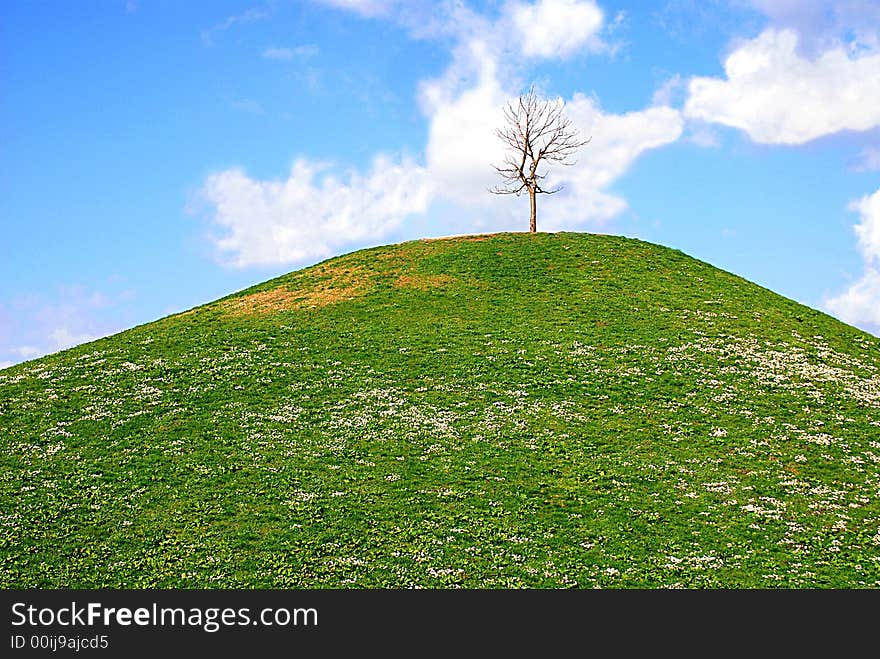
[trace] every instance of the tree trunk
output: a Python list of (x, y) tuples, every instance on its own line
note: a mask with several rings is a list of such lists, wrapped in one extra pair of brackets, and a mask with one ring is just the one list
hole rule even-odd
[(530, 201), (530, 232), (535, 234), (536, 230), (536, 194), (535, 190), (529, 189)]

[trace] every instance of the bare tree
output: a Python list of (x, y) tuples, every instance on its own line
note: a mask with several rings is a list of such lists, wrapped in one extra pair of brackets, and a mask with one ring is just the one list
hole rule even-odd
[(505, 144), (508, 151), (502, 166), (493, 166), (504, 181), (489, 191), (495, 194), (514, 194), (518, 196), (525, 190), (530, 196), (530, 232), (536, 232), (536, 195), (540, 193), (552, 194), (561, 190), (561, 185), (547, 190), (541, 184), (547, 175), (547, 171), (539, 172), (539, 165), (551, 163), (573, 166), (572, 156), (577, 149), (589, 143), (590, 139), (580, 141), (578, 132), (564, 113), (564, 104), (560, 98), (553, 101), (540, 98), (531, 86), (527, 93), (508, 103), (504, 111), (506, 126), (496, 130), (496, 134)]

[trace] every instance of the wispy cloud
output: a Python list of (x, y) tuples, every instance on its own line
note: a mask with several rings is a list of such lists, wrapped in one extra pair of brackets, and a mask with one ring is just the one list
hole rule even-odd
[(852, 53), (868, 50), (876, 50), (880, 44), (880, 4), (875, 0), (746, 0), (746, 3), (768, 18), (769, 27), (779, 30), (792, 30), (799, 35), (798, 47), (807, 56), (813, 56), (842, 45)]
[(213, 45), (215, 37), (219, 34), (228, 30), (234, 26), (244, 24), (252, 23), (266, 18), (270, 13), (268, 9), (264, 7), (252, 7), (238, 14), (228, 16), (222, 21), (209, 28), (202, 30), (201, 34), (202, 42), (207, 46)]
[(322, 4), (353, 12), (365, 18), (389, 20), (405, 28), (416, 39), (438, 39), (449, 38), (461, 44), (475, 38), (495, 43), (496, 47), (528, 57), (547, 58), (568, 57), (579, 51), (600, 52), (616, 52), (618, 45), (607, 38), (618, 26), (623, 15), (619, 14), (610, 23), (595, 0), (538, 0), (534, 3), (520, 0), (504, 0), (500, 5), (497, 18), (491, 18), (476, 11), (460, 0), (315, 0)]
[(101, 337), (99, 334), (93, 334), (86, 332), (73, 332), (67, 327), (60, 327), (53, 330), (48, 337), (54, 342), (54, 347), (60, 350), (91, 341)]
[(261, 54), (263, 58), (279, 61), (291, 61), (302, 58), (308, 58), (313, 57), (319, 54), (320, 48), (315, 44), (304, 44), (292, 48), (288, 47), (269, 47), (263, 50)]
[(688, 123), (684, 141), (691, 143), (704, 148), (714, 148), (720, 146), (721, 140), (717, 132), (711, 126), (699, 121), (692, 121)]
[(12, 364), (42, 356), (111, 334), (121, 329), (136, 297), (132, 289), (101, 291), (80, 285), (60, 285), (52, 295), (22, 295), (0, 306), (0, 315), (4, 320), (4, 330), (0, 335), (0, 356), (3, 362)]
[(386, 16), (395, 8), (403, 4), (403, 0), (317, 0), (323, 4), (342, 9), (353, 11), (363, 16), (372, 17)]
[(652, 97), (652, 103), (655, 105), (679, 105), (684, 97), (686, 85), (685, 79), (680, 74), (676, 74), (663, 82), (655, 91)]
[(263, 50), (262, 55), (263, 58), (280, 61), (292, 61), (296, 56), (293, 49), (284, 47), (271, 47)]
[(880, 171), (880, 147), (873, 147), (869, 146), (861, 150), (857, 156), (850, 164), (850, 169), (857, 172), (861, 172)]
[(235, 99), (230, 102), (230, 104), (233, 108), (238, 111), (250, 114), (255, 114), (259, 115), (264, 114), (264, 110), (260, 103), (251, 99)]

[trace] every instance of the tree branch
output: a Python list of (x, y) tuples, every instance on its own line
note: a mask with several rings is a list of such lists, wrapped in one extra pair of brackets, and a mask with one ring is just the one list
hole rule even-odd
[(564, 104), (560, 98), (553, 101), (541, 99), (532, 86), (527, 93), (508, 103), (504, 109), (505, 127), (496, 130), (496, 135), (501, 139), (509, 153), (501, 167), (494, 167), (505, 183), (504, 193), (514, 193), (509, 190), (512, 184), (516, 186), (516, 193), (521, 192), (523, 188), (532, 189), (537, 193), (552, 194), (561, 190), (561, 186), (545, 190), (539, 184), (548, 174), (538, 172), (538, 165), (543, 161), (570, 166), (576, 164), (572, 154), (590, 142), (591, 138), (581, 139), (577, 130), (564, 112)]

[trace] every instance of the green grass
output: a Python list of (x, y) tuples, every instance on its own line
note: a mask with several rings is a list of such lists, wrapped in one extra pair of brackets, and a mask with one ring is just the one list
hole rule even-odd
[(0, 588), (115, 588), (600, 587), (877, 588), (880, 576), (880, 340), (675, 250), (620, 237), (559, 233), (411, 242), (352, 253), (262, 284), (219, 301), (70, 350), (0, 371), (0, 567)]

